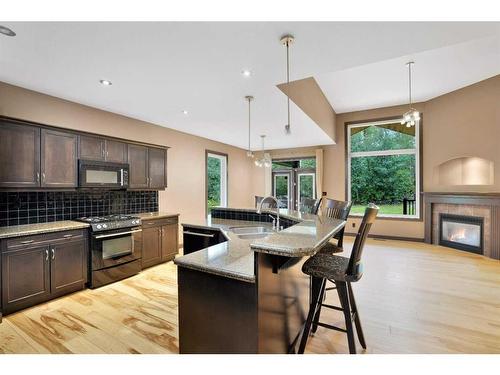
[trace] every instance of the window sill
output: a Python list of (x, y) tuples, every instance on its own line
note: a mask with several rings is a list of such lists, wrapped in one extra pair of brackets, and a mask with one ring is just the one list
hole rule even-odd
[[(400, 216), (382, 215), (378, 215), (376, 219), (377, 220), (401, 221), (423, 222), (423, 217), (421, 216), (416, 216), (408, 217)], [(351, 214), (350, 213), (349, 218), (354, 218), (361, 219), (363, 218), (363, 214)]]

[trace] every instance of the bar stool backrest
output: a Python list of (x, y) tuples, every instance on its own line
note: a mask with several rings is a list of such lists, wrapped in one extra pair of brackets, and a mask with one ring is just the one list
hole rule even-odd
[(317, 199), (309, 198), (304, 196), (301, 200), (300, 209), (299, 211), (303, 213), (317, 214), (321, 203), (321, 198)]
[(365, 210), (365, 212), (356, 237), (352, 250), (349, 262), (347, 269), (347, 274), (352, 276), (356, 276), (360, 269), (359, 265), (361, 262), (361, 258), (364, 246), (369, 232), (371, 227), (375, 220), (379, 210), (379, 207), (374, 204), (370, 203)]
[[(276, 203), (273, 201), (269, 202), (267, 202), (263, 204), (262, 208), (268, 209), (271, 208), (276, 208)], [(255, 196), (255, 208), (257, 208), (259, 204), (264, 198), (263, 196)]]
[(326, 202), (323, 209), (326, 216), (336, 219), (347, 220), (352, 205), (352, 201), (340, 201), (328, 198), (324, 201)]

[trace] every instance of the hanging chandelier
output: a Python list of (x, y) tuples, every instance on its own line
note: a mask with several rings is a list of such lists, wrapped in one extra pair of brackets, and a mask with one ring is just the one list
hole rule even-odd
[(266, 135), (261, 135), (262, 149), (262, 158), (259, 158), (254, 161), (255, 165), (258, 167), (264, 167), (268, 168), (271, 167), (272, 163), (272, 160), (268, 157), (270, 156), (266, 155), (265, 150), (264, 143)]
[(417, 121), (421, 120), (420, 119), (420, 115), (419, 111), (418, 111), (412, 107), (412, 79), (411, 70), (413, 63), (415, 62), (411, 61), (406, 64), (408, 67), (409, 94), (409, 110), (403, 114), (403, 119), (402, 117), (401, 123), (402, 125), (406, 124), (406, 127), (410, 127), (415, 125)]
[[(291, 35), (287, 34), (280, 39), (281, 44), (285, 46), (286, 48), (286, 66), (287, 86), (287, 90), (289, 90), (290, 77), (289, 50), (290, 45), (294, 42), (294, 37)], [(285, 126), (285, 134), (289, 135), (291, 134), (290, 121), (290, 102), (289, 95), (287, 95), (287, 122)]]
[(248, 102), (248, 142), (247, 157), (254, 158), (254, 154), (251, 150), (251, 102), (254, 98), (253, 96), (247, 95), (249, 96), (245, 96), (245, 98)]

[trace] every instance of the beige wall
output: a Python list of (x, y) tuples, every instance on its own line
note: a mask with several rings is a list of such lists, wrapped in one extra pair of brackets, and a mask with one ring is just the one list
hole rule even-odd
[(229, 195), (229, 206), (246, 207), (253, 205), (253, 194), (254, 188), (251, 171), (253, 167), (244, 150), (224, 144), (115, 114), (67, 101), (0, 82), (0, 115), (12, 117), (67, 128), (172, 147), (168, 152), (168, 187), (159, 194), (160, 210), (181, 213), (180, 222), (199, 222), (204, 219), (205, 207), (205, 150), (207, 149), (228, 154)]
[[(423, 113), (422, 131), (423, 135), (423, 153), (422, 157), (423, 175), (423, 190), (430, 192), (458, 191), (471, 192), (479, 191), (486, 192), (500, 192), (500, 75), (433, 99), (423, 103), (417, 103), (414, 107)], [(324, 163), (323, 190), (327, 192), (327, 196), (337, 199), (345, 199), (345, 122), (362, 121), (399, 116), (407, 110), (408, 106), (395, 106), (364, 111), (337, 114), (336, 123), (337, 145), (323, 146), (324, 154)], [(488, 186), (462, 186), (440, 185), (435, 173), (436, 166), (448, 160), (460, 156), (480, 157), (494, 162), (495, 184)], [(413, 221), (378, 219), (372, 230), (372, 234), (422, 239), (424, 235), (424, 221)], [(308, 156), (314, 154), (314, 148), (271, 151), (273, 158), (295, 156)], [(358, 219), (349, 219), (347, 232), (356, 232), (351, 223), (360, 224)]]

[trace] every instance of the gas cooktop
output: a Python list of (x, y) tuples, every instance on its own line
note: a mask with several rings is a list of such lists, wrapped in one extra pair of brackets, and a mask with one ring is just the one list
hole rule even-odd
[(130, 215), (115, 214), (115, 215), (100, 216), (88, 217), (84, 217), (76, 219), (78, 221), (87, 223), (91, 224), (92, 231), (102, 231), (137, 226), (141, 225), (141, 219), (138, 217)]

